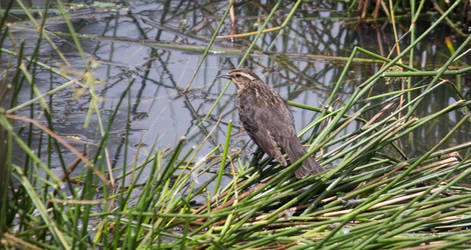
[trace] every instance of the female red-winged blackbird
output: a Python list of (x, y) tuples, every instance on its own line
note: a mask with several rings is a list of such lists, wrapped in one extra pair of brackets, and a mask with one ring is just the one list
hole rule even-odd
[[(282, 166), (288, 166), (287, 162), (280, 151), (279, 147), (283, 148), (286, 152), (291, 162), (294, 162), (306, 154), (306, 150), (302, 145), (297, 137), (293, 116), (281, 96), (272, 88), (263, 81), (255, 74), (247, 69), (237, 69), (218, 77), (232, 80), (237, 88), (238, 107), (240, 119), (245, 129), (254, 142), (266, 153), (272, 157), (276, 158)], [(295, 172), (296, 178), (302, 178), (322, 171), (321, 167), (312, 157), (308, 157)]]

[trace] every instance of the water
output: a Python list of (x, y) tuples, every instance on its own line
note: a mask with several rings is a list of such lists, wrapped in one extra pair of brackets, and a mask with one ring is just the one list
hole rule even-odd
[[(108, 9), (86, 8), (76, 10), (70, 14), (77, 33), (88, 35), (96, 39), (80, 39), (86, 58), (95, 62), (93, 71), (94, 77), (103, 83), (96, 85), (102, 121), (107, 121), (118, 103), (121, 95), (130, 83), (134, 81), (130, 91), (130, 99), (124, 98), (111, 129), (108, 146), (113, 165), (119, 168), (123, 163), (124, 151), (129, 150), (128, 163), (133, 163), (139, 150), (138, 158), (142, 159), (154, 147), (160, 149), (175, 146), (182, 136), (189, 138), (185, 149), (198, 146), (220, 119), (219, 124), (199, 153), (202, 157), (218, 144), (224, 144), (228, 121), (232, 120), (234, 125), (231, 137), (231, 149), (243, 149), (242, 155), (248, 159), (255, 148), (241, 128), (235, 105), (235, 87), (230, 85), (207, 120), (203, 120), (228, 81), (215, 76), (234, 68), (239, 62), (243, 54), (223, 53), (209, 55), (191, 83), (188, 92), (184, 92), (202, 56), (202, 52), (188, 52), (177, 47), (198, 46), (204, 50), (224, 11), (227, 1), (214, 1), (204, 5), (185, 1), (153, 2), (142, 1), (128, 6), (113, 6)], [(285, 98), (300, 103), (320, 107), (325, 103), (353, 48), (358, 46), (386, 56), (395, 43), (390, 23), (359, 23), (355, 20), (342, 17), (342, 5), (303, 3), (282, 33), (272, 32), (263, 34), (257, 44), (253, 54), (244, 65), (252, 69)], [(97, 144), (101, 138), (97, 116), (93, 116), (88, 127), (83, 127), (92, 97), (76, 86), (59, 92), (52, 98), (53, 116), (55, 132), (60, 135), (77, 137), (92, 144)], [(440, 67), (449, 55), (443, 40), (449, 35), (457, 45), (460, 40), (444, 26), (435, 30), (426, 40), (417, 47), (414, 60), (417, 68), (432, 70)], [(71, 71), (77, 78), (86, 69), (71, 37), (49, 35), (72, 66), (67, 66), (47, 42), (43, 41), (40, 52), (40, 59), (50, 65)], [(411, 146), (406, 139), (401, 147), (412, 156), (422, 153), (439, 141), (460, 118), (461, 114), (451, 113), (442, 117), (440, 124), (435, 123), (418, 130)], [(270, 11), (270, 6), (259, 6), (254, 3), (248, 3), (236, 8), (236, 33), (256, 31)], [(381, 64), (368, 62), (354, 62), (335, 103), (339, 107), (359, 85), (378, 70)], [(441, 109), (456, 101), (456, 94), (450, 87), (444, 86), (426, 101), (417, 113), (422, 116)], [(26, 43), (25, 55), (32, 54), (37, 36), (31, 25), (16, 23), (13, 19), (12, 31), (16, 39), (24, 39)], [(35, 83), (43, 93), (68, 81), (38, 67)], [(214, 48), (245, 50), (254, 36), (236, 39), (217, 39)], [(292, 107), (298, 131), (317, 117), (317, 113)], [(284, 2), (269, 26), (274, 27), (283, 23), (293, 5)], [(47, 31), (67, 32), (67, 26), (59, 16), (47, 23)], [(456, 144), (470, 140), (469, 126), (464, 126), (449, 143)], [(127, 150), (122, 145), (128, 117), (130, 109), (130, 140)], [(30, 99), (30, 90), (25, 82), (17, 102), (22, 103)], [(398, 84), (386, 86), (380, 83), (373, 93), (401, 89)], [(145, 41), (173, 44), (175, 48), (164, 48), (160, 46), (150, 46)], [(224, 24), (220, 35), (230, 34), (231, 26), (229, 18)], [(405, 24), (399, 27), (399, 37), (406, 32), (407, 19), (398, 19)], [(46, 142), (46, 137), (35, 136), (34, 146)], [(358, 128), (359, 124), (353, 123), (344, 133), (350, 132)], [(148, 19), (157, 23), (159, 27), (151, 26), (143, 21)], [(59, 166), (58, 156), (53, 154), (53, 166)], [(65, 153), (66, 160), (75, 160), (75, 156), (70, 153)], [(28, 117), (29, 110), (23, 109), (17, 113)], [(44, 122), (37, 105), (36, 118)], [(84, 143), (70, 142), (80, 150)], [(428, 24), (417, 28), (419, 34), (425, 30)], [(17, 20), (26, 20), (24, 16), (16, 14)], [(470, 81), (463, 78), (463, 88)], [(409, 41), (401, 41), (402, 49)], [(45, 146), (42, 155), (47, 155)]]

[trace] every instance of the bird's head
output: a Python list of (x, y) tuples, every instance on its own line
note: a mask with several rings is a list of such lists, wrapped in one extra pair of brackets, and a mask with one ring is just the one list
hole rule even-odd
[(221, 75), (217, 76), (220, 78), (228, 79), (232, 81), (236, 86), (239, 90), (240, 89), (244, 88), (253, 83), (253, 81), (261, 79), (259, 77), (248, 69), (243, 68), (241, 69), (236, 69), (231, 71), (231, 72)]

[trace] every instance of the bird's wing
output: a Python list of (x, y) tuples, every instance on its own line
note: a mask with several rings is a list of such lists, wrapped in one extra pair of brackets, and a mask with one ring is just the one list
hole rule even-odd
[[(287, 163), (280, 150), (278, 147), (277, 137), (279, 137), (276, 131), (273, 131), (273, 128), (269, 125), (270, 121), (270, 113), (266, 106), (260, 105), (239, 105), (239, 117), (243, 124), (245, 129), (254, 142), (266, 153), (272, 157), (276, 158), (284, 167)], [(257, 100), (253, 99), (251, 100), (243, 98), (254, 98), (250, 95), (244, 97), (238, 101), (243, 102), (257, 103)]]
[(296, 130), (294, 124), (294, 119), (292, 114), (287, 106), (280, 97), (278, 102), (274, 105), (272, 104), (270, 109), (266, 112), (260, 115), (261, 126), (268, 130), (271, 134), (274, 140), (278, 142), (279, 146), (285, 147), (287, 144), (289, 139), (296, 136)]

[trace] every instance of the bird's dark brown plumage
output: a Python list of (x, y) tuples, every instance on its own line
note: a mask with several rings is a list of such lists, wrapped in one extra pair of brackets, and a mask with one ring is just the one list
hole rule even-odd
[[(293, 116), (284, 101), (277, 92), (263, 81), (256, 75), (248, 69), (237, 69), (220, 76), (220, 77), (232, 80), (237, 88), (238, 106), (240, 119), (245, 129), (254, 142), (266, 153), (279, 161), (281, 165), (286, 166), (288, 165), (279, 148), (283, 148), (288, 155), (291, 162), (294, 162), (306, 154), (306, 150), (302, 145), (297, 137)], [(312, 157), (308, 157), (295, 172), (296, 178), (302, 178), (319, 172), (323, 169)]]

